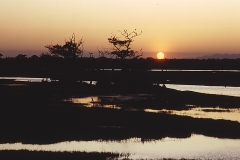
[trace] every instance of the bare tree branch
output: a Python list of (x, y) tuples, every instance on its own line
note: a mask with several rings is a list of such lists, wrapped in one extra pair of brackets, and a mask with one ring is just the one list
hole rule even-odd
[(83, 53), (83, 49), (84, 49), (83, 45), (84, 41), (82, 37), (77, 43), (75, 39), (75, 34), (73, 33), (72, 37), (68, 38), (70, 39), (68, 40), (65, 39), (65, 44), (63, 45), (58, 45), (60, 44), (54, 45), (49, 45), (45, 46), (53, 56), (67, 58), (75, 58), (82, 57)]
[(143, 53), (141, 48), (140, 53), (139, 55), (138, 52), (131, 49), (132, 42), (134, 41), (133, 39), (138, 36), (142, 34), (142, 30), (140, 33), (138, 33), (135, 28), (135, 30), (129, 33), (126, 29), (123, 32), (119, 31), (121, 35), (122, 37), (123, 35), (123, 40), (118, 37), (114, 34), (112, 32), (112, 35), (109, 39), (108, 37), (108, 42), (113, 45), (113, 48), (109, 51), (104, 49), (103, 51), (99, 51), (99, 53), (103, 54), (103, 53), (108, 55), (115, 56), (116, 56), (116, 58), (126, 59), (127, 58), (137, 58), (141, 57)]

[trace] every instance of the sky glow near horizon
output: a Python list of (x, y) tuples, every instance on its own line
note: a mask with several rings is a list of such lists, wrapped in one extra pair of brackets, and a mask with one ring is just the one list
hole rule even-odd
[(88, 52), (94, 52), (94, 58), (98, 56), (97, 48), (110, 48), (107, 40), (111, 35), (111, 33), (119, 34), (118, 30), (122, 31), (125, 29), (132, 31), (136, 29), (143, 32), (141, 36), (136, 37), (132, 47), (136, 50), (143, 49), (144, 57), (152, 57), (156, 58), (157, 52), (163, 52), (166, 58), (187, 58), (218, 53), (240, 54), (240, 0), (183, 0), (179, 1), (173, 0), (153, 0), (149, 1), (141, 0), (122, 1), (112, 0), (57, 0), (53, 1), (41, 0), (0, 0), (0, 23), (0, 52), (5, 56), (15, 56), (21, 53), (29, 55), (37, 54), (38, 55), (48, 50), (43, 46), (51, 44), (64, 44), (64, 40), (69, 38), (74, 32), (77, 39), (81, 38), (85, 39), (84, 48), (84, 55), (89, 56)]

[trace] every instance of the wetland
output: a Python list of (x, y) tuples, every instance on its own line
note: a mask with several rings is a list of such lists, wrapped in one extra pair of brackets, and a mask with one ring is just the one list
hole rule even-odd
[[(185, 71), (173, 70), (169, 71), (160, 69), (152, 71), (126, 71), (106, 69), (102, 70), (84, 69), (78, 70), (82, 77), (75, 77), (77, 82), (62, 81), (61, 72), (50, 76), (60, 68), (47, 71), (36, 67), (31, 69), (17, 68), (18, 72), (14, 72), (14, 67), (0, 73), (0, 86), (0, 156), (14, 159), (24, 157), (28, 159), (39, 157), (46, 159), (56, 158), (61, 159), (113, 159), (238, 159), (240, 143), (240, 115), (239, 77), (238, 68), (217, 70), (213, 67), (208, 70), (191, 70)], [(207, 76), (209, 78), (201, 78)]]

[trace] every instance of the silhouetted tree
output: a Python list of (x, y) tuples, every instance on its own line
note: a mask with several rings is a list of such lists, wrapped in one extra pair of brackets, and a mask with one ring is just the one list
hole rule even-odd
[(51, 58), (52, 57), (51, 54), (47, 53), (41, 53), (39, 57), (40, 58)]
[[(51, 57), (55, 57), (64, 58), (64, 59), (61, 64), (62, 65), (55, 65), (54, 67), (56, 71), (55, 73), (50, 76), (53, 79), (59, 79), (59, 81), (64, 83), (67, 85), (71, 85), (78, 81), (80, 79), (81, 75), (81, 69), (79, 66), (78, 62), (81, 62), (76, 58), (82, 57), (83, 53), (83, 43), (84, 43), (83, 39), (79, 39), (81, 40), (77, 42), (76, 43), (75, 36), (73, 33), (72, 37), (69, 38), (69, 40), (65, 40), (65, 44), (63, 45), (58, 45), (60, 44), (54, 45), (49, 45), (45, 46), (49, 51), (50, 55), (52, 55)], [(45, 57), (44, 59), (50, 59), (50, 57)], [(41, 56), (49, 56), (45, 54)]]
[(139, 51), (141, 52), (135, 51), (131, 48), (135, 38), (140, 35), (142, 34), (142, 30), (139, 34), (136, 29), (131, 32), (126, 31), (128, 30), (123, 30), (123, 32), (119, 31), (121, 35), (120, 39), (119, 37), (117, 37), (114, 33), (109, 39), (108, 37), (108, 42), (111, 44), (112, 48), (106, 49), (102, 50), (104, 51), (99, 51), (99, 55), (109, 55), (112, 57), (116, 57), (117, 59), (121, 59), (122, 65), (122, 71), (123, 71), (117, 78), (113, 78), (110, 81), (111, 77), (103, 77), (98, 81), (97, 85), (100, 84), (105, 84), (104, 87), (105, 87), (107, 83), (108, 85), (113, 83), (115, 85), (121, 88), (122, 87), (128, 87), (138, 84), (135, 82), (141, 82), (144, 80), (138, 80), (141, 78), (139, 74), (135, 74), (128, 72), (130, 67), (130, 63), (133, 63), (134, 61), (128, 59), (136, 59), (142, 56), (142, 49)]
[(19, 59), (27, 58), (27, 56), (23, 54), (20, 54), (15, 57)]
[(93, 58), (93, 53), (91, 52), (89, 52), (90, 58)]
[(127, 58), (136, 58), (141, 57), (143, 53), (141, 48), (140, 53), (131, 49), (132, 42), (134, 42), (134, 38), (142, 34), (142, 32), (138, 33), (135, 28), (135, 30), (129, 33), (127, 30), (122, 31), (124, 32), (119, 31), (121, 35), (122, 37), (123, 35), (123, 39), (121, 39), (114, 34), (109, 38), (108, 37), (108, 42), (113, 46), (110, 50), (106, 49), (103, 51), (99, 51), (99, 54), (102, 55), (106, 54), (112, 56), (112, 57), (116, 56), (116, 58), (126, 59)]
[(82, 57), (83, 53), (83, 43), (85, 42), (81, 38), (79, 42), (76, 42), (75, 38), (75, 34), (73, 34), (72, 37), (70, 37), (68, 41), (66, 39), (64, 45), (58, 45), (60, 44), (54, 45), (49, 45), (45, 46), (53, 56), (67, 58), (75, 58)]
[(0, 60), (3, 56), (4, 55), (0, 53)]
[(29, 58), (34, 59), (38, 59), (38, 56), (37, 55), (33, 55)]
[(97, 47), (99, 54), (99, 58), (101, 58), (105, 57), (105, 55), (107, 51), (107, 49), (104, 49), (104, 51), (100, 51)]

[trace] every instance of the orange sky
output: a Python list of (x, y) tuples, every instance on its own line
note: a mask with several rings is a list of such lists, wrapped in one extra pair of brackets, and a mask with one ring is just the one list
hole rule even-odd
[(1, 0), (0, 3), (0, 52), (5, 56), (14, 56), (20, 53), (29, 55), (36, 54), (40, 54), (47, 51), (44, 46), (50, 44), (63, 44), (65, 39), (75, 33), (77, 39), (85, 38), (85, 56), (89, 56), (89, 52), (95, 53), (95, 58), (98, 55), (97, 48), (108, 47), (107, 39), (113, 33), (118, 34), (118, 30), (122, 30), (126, 29), (130, 31), (136, 29), (144, 33), (135, 39), (132, 47), (137, 50), (142, 48), (144, 53), (144, 57), (156, 57), (156, 54), (161, 51), (165, 53), (165, 58), (187, 58), (218, 53), (240, 53), (240, 1), (238, 0), (177, 0), (153, 0), (149, 1), (143, 0), (78, 0), (57, 0), (53, 1), (45, 0)]

